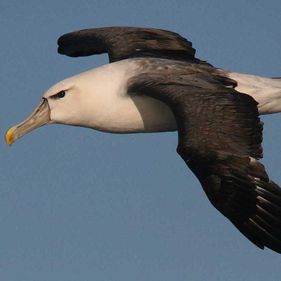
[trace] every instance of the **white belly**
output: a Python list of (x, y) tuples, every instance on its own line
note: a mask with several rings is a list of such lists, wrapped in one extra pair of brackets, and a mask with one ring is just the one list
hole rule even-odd
[(169, 108), (162, 102), (152, 98), (144, 96), (137, 96), (131, 97), (127, 96), (122, 98), (122, 102), (118, 102), (113, 106), (111, 108), (111, 114), (103, 117), (103, 124), (106, 123), (106, 126), (102, 126), (98, 129), (109, 132), (114, 133), (126, 133), (149, 132), (158, 132), (173, 131), (177, 130), (176, 122), (173, 114)]

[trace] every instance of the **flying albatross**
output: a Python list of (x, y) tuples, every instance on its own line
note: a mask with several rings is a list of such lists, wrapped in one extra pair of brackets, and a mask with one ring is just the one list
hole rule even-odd
[(264, 167), (259, 161), (262, 156), (262, 123), (259, 118), (259, 114), (269, 114), (281, 111), (281, 80), (235, 73), (216, 68), (210, 64), (195, 57), (195, 50), (190, 42), (176, 33), (160, 29), (125, 27), (107, 27), (103, 28), (88, 29), (65, 34), (58, 39), (58, 53), (73, 57), (86, 56), (108, 52), (110, 63), (66, 79), (51, 87), (44, 95), (41, 102), (27, 119), (8, 130), (5, 137), (8, 144), (12, 144), (15, 140), (34, 129), (46, 124), (57, 123), (87, 127), (107, 132), (120, 133), (153, 132), (178, 131), (178, 142), (177, 151), (199, 180), (212, 205), (225, 216), (252, 242), (261, 249), (267, 247), (281, 254), (281, 188), (269, 179)]

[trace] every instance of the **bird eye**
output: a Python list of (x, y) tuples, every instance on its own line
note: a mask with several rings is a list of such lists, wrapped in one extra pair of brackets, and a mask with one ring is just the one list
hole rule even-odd
[(65, 92), (63, 89), (62, 91), (61, 91), (56, 94), (51, 96), (51, 98), (56, 99), (60, 99), (64, 97), (66, 93)]

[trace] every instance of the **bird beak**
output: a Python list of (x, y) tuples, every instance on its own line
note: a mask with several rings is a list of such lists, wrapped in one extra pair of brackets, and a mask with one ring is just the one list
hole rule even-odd
[(19, 138), (31, 131), (50, 122), (50, 110), (48, 102), (46, 98), (43, 98), (43, 99), (39, 105), (34, 110), (29, 117), (22, 122), (14, 126), (7, 130), (5, 137), (6, 142), (10, 145), (12, 144)]

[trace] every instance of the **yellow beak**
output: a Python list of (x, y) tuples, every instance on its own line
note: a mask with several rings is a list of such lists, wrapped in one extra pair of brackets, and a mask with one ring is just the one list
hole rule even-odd
[(47, 99), (43, 98), (41, 102), (35, 109), (28, 118), (27, 118), (22, 122), (14, 126), (7, 130), (5, 137), (6, 142), (10, 145), (12, 144), (19, 138), (31, 131), (50, 122), (50, 110)]

